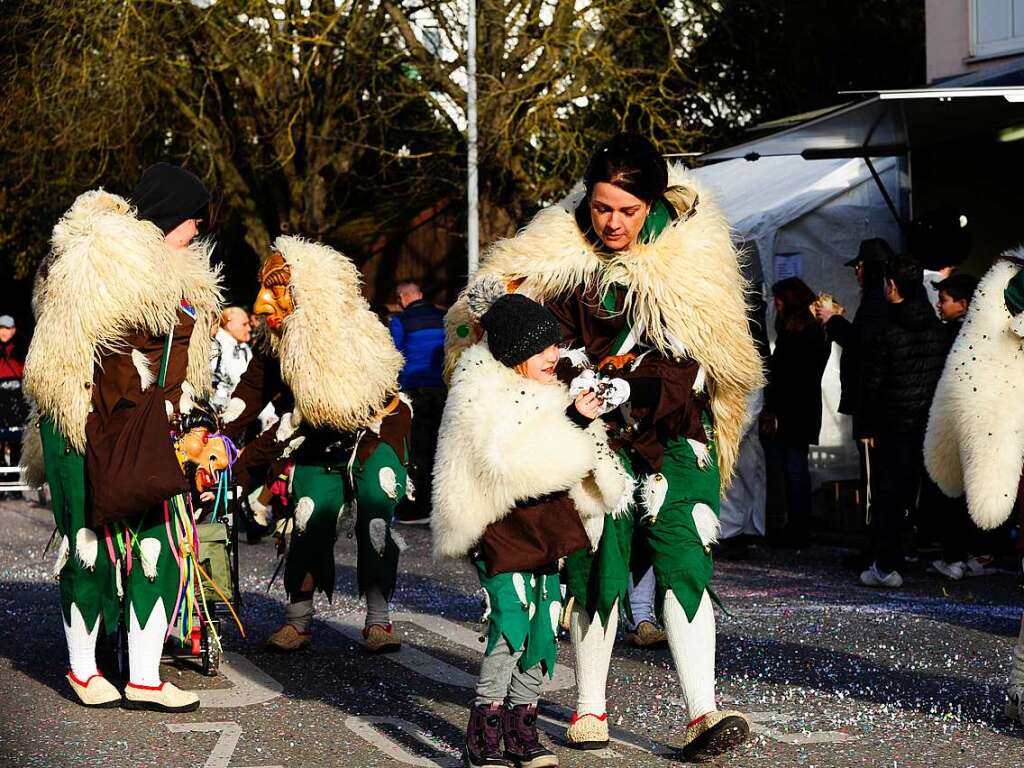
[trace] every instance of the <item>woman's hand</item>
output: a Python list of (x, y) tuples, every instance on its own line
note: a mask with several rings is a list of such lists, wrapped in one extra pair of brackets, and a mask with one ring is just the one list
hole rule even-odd
[(591, 389), (580, 393), (576, 398), (574, 404), (577, 411), (583, 416), (592, 420), (598, 416), (603, 405), (603, 402)]
[(819, 305), (815, 312), (818, 321), (825, 325), (833, 316), (842, 316), (846, 310), (834, 304)]

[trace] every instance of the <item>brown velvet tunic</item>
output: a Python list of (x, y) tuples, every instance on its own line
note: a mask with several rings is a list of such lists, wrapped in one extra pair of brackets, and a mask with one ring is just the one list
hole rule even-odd
[[(170, 424), (164, 417), (165, 401), (169, 401), (177, 412), (187, 372), (190, 340), (196, 321), (188, 314), (179, 310), (177, 325), (173, 328), (166, 378), (161, 392), (157, 381), (167, 337), (140, 331), (128, 333), (120, 339), (116, 350), (102, 353), (94, 366), (91, 399), (92, 409), (87, 418), (86, 428), (89, 442), (86, 470), (93, 500), (90, 509), (90, 525), (100, 525), (124, 518), (124, 506), (144, 512), (157, 492), (168, 497), (188, 490), (188, 485), (176, 457), (170, 436)], [(145, 356), (154, 383), (144, 392), (141, 377), (132, 357), (134, 350)], [(145, 411), (134, 411), (142, 406), (147, 397), (159, 398)], [(158, 424), (168, 431), (161, 436), (148, 432)], [(139, 414), (153, 414), (158, 422), (150, 421)]]
[[(225, 426), (224, 431), (230, 438), (237, 441), (269, 402), (280, 412), (294, 408), (294, 397), (282, 377), (279, 361), (266, 353), (256, 352), (231, 396), (242, 400), (245, 405), (240, 415)], [(346, 465), (356, 444), (357, 434), (324, 427), (316, 427), (304, 422), (292, 439), (299, 436), (307, 438), (291, 457), (298, 463)], [(407, 454), (409, 429), (411, 425), (411, 409), (401, 401), (394, 410), (383, 419), (379, 435), (368, 429), (359, 440), (357, 458), (361, 462), (365, 462), (381, 442), (387, 443), (404, 463)], [(251, 468), (270, 465), (273, 473), (289, 441), (277, 441), (276, 428), (271, 427), (245, 446), (234, 468), (235, 476), (244, 484), (248, 484), (248, 473)]]
[[(611, 429), (611, 444), (614, 450), (627, 446), (652, 471), (660, 471), (666, 445), (674, 438), (683, 437), (706, 443), (708, 439), (701, 421), (702, 412), (711, 415), (707, 395), (692, 391), (699, 369), (697, 362), (689, 358), (672, 360), (651, 349), (632, 372), (628, 367), (615, 374), (631, 383), (629, 424), (618, 409), (604, 416)], [(627, 323), (624, 288), (615, 286), (615, 308), (612, 312), (603, 307), (600, 298), (593, 289), (578, 288), (563, 298), (545, 301), (545, 305), (561, 323), (564, 341), (571, 347), (584, 347), (590, 362), (596, 366), (613, 353), (612, 345)], [(571, 378), (575, 373), (564, 361), (559, 373), (565, 378)], [(633, 352), (640, 354), (647, 346), (642, 338)]]
[[(132, 358), (132, 350), (138, 350), (145, 356), (153, 375), (153, 387), (157, 380), (166, 337), (152, 335), (146, 332), (134, 332), (125, 336), (116, 351), (102, 354), (94, 368), (92, 391), (92, 413), (89, 418), (97, 418), (105, 422), (114, 411), (122, 407), (139, 405), (143, 398), (140, 376)], [(195, 321), (183, 311), (179, 311), (177, 324), (174, 329), (164, 389), (164, 399), (171, 402), (177, 413), (183, 383), (186, 379), (189, 344)]]

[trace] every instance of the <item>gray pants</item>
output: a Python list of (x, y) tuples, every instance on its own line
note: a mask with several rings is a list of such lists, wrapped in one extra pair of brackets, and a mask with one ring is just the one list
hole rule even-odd
[(492, 652), (483, 659), (477, 684), (474, 705), (481, 706), (508, 701), (511, 706), (518, 706), (524, 704), (536, 704), (539, 698), (543, 677), (542, 665), (538, 663), (528, 671), (522, 671), (518, 664), (522, 650), (513, 653), (507, 642), (502, 641), (497, 643)]
[(1010, 686), (1024, 688), (1024, 618), (1022, 618), (1021, 627), (1013, 653), (1010, 678)]

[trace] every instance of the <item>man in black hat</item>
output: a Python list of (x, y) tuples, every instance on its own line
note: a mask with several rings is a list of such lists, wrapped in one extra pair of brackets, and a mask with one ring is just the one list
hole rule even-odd
[(884, 266), (895, 255), (885, 239), (873, 238), (861, 242), (857, 256), (844, 264), (854, 268), (860, 291), (860, 302), (851, 322), (832, 304), (822, 305), (816, 311), (819, 321), (823, 323), (829, 340), (841, 346), (840, 371), (841, 394), (837, 412), (852, 416), (852, 433), (860, 459), (860, 498), (867, 500), (867, 470), (865, 450), (861, 440), (865, 435), (862, 425), (861, 411), (863, 384), (863, 357), (873, 335), (886, 316), (886, 306), (882, 278)]

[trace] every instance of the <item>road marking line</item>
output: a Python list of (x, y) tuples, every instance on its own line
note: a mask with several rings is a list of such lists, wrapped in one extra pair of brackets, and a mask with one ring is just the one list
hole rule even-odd
[[(166, 727), (173, 733), (201, 732), (206, 733), (214, 732), (220, 735), (203, 768), (228, 768), (232, 757), (242, 734), (242, 727), (236, 722), (201, 722), (197, 723), (167, 723)], [(261, 766), (258, 768), (284, 768), (278, 764), (271, 766)]]
[(264, 703), (281, 695), (283, 686), (244, 656), (231, 652), (225, 652), (219, 671), (234, 685), (230, 688), (195, 691), (200, 699), (201, 706), (205, 708), (236, 708)]
[(791, 745), (806, 745), (840, 743), (854, 740), (856, 736), (836, 731), (803, 731), (795, 733), (786, 733), (766, 726), (762, 723), (784, 723), (791, 722), (797, 719), (794, 715), (770, 712), (750, 712), (745, 714), (752, 724), (751, 731), (780, 742)]
[[(398, 612), (392, 615), (394, 620), (414, 624), (426, 630), (477, 653), (482, 653), (486, 646), (479, 638), (485, 633), (436, 615), (410, 612)], [(544, 677), (541, 692), (556, 691), (575, 687), (575, 675), (572, 667), (559, 663), (552, 678)], [(471, 687), (475, 687), (475, 680)]]
[(445, 744), (427, 735), (421, 728), (410, 722), (400, 718), (363, 716), (350, 716), (345, 721), (345, 726), (362, 739), (394, 759), (407, 765), (429, 768), (457, 768), (463, 765), (462, 759), (449, 756), (437, 760), (412, 754), (374, 726), (389, 725), (398, 728), (424, 745), (440, 752), (445, 752)]
[[(384, 657), (433, 681), (452, 686), (471, 689), (476, 687), (476, 677), (415, 647), (415, 643), (405, 641), (399, 651)], [(480, 633), (457, 623), (438, 616), (408, 612), (392, 613), (392, 621), (410, 623), (477, 653), (482, 653), (484, 646), (479, 640)], [(363, 640), (363, 620), (357, 613), (342, 617), (322, 620), (325, 624), (341, 634), (359, 643)], [(541, 691), (557, 691), (575, 686), (575, 678), (571, 667), (559, 663), (552, 679), (545, 679)]]
[[(477, 680), (472, 675), (412, 647), (404, 642), (399, 652), (387, 654), (385, 658), (397, 663), (418, 674), (431, 680), (447, 685), (465, 688), (474, 688)], [(344, 636), (361, 644), (363, 639), (362, 632), (362, 619), (351, 618), (325, 619), (325, 624)]]

